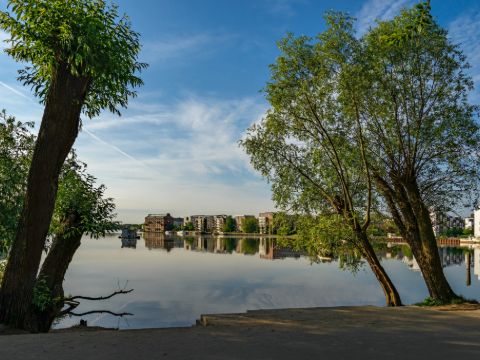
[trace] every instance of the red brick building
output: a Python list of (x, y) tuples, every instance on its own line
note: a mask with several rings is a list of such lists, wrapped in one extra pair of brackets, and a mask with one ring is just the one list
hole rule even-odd
[(145, 218), (144, 229), (145, 232), (158, 232), (162, 233), (166, 231), (172, 230), (174, 223), (174, 218), (168, 213), (166, 214), (150, 214)]

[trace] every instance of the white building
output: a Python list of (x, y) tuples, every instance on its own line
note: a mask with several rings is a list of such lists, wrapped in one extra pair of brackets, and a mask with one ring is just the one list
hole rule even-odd
[(474, 212), (474, 222), (473, 226), (474, 230), (474, 237), (476, 238), (480, 238), (480, 209), (476, 209)]

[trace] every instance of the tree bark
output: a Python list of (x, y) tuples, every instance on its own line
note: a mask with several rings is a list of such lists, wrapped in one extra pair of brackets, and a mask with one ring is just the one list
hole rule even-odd
[(53, 322), (61, 311), (64, 305), (63, 299), (64, 297), (63, 283), (65, 275), (76, 251), (80, 247), (83, 234), (82, 232), (74, 232), (70, 231), (77, 228), (80, 221), (75, 215), (71, 215), (65, 222), (64, 227), (69, 233), (57, 234), (54, 239), (47, 256), (42, 265), (38, 278), (38, 280), (44, 280), (50, 292), (50, 296), (55, 301), (48, 307), (42, 311), (38, 309), (33, 310), (29, 323), (31, 332), (49, 332)]
[(61, 63), (54, 72), (47, 96), (43, 117), (34, 152), (28, 178), (27, 188), (23, 210), (19, 222), (15, 239), (12, 246), (0, 293), (0, 322), (15, 328), (29, 329), (28, 315), (31, 310), (33, 293), (42, 253), (45, 243), (54, 207), (58, 184), (58, 179), (61, 168), (78, 134), (80, 123), (80, 116), (89, 83), (88, 78), (72, 76), (66, 63)]
[(381, 264), (368, 238), (368, 235), (363, 231), (357, 229), (357, 238), (361, 244), (361, 250), (372, 271), (380, 284), (384, 293), (386, 300), (386, 306), (402, 306), (401, 298), (396, 288), (390, 278)]

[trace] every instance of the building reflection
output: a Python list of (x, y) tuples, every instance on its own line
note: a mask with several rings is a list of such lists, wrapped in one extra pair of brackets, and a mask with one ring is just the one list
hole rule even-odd
[(249, 256), (258, 255), (261, 259), (274, 260), (288, 258), (299, 258), (307, 254), (276, 245), (275, 240), (271, 238), (264, 237), (254, 238), (245, 238), (219, 237), (201, 235), (180, 237), (162, 234), (163, 233), (144, 233), (145, 246), (150, 250), (154, 249), (170, 251), (175, 248), (182, 249), (187, 251), (202, 252), (217, 254), (241, 254)]
[[(202, 235), (180, 237), (173, 235), (166, 235), (162, 233), (144, 233), (143, 237), (146, 247), (150, 250), (163, 250), (169, 252), (173, 249), (182, 249), (186, 251), (210, 253), (215, 254), (242, 254), (248, 256), (257, 256), (265, 260), (276, 260), (290, 258), (298, 259), (309, 255), (305, 252), (295, 251), (290, 248), (280, 246), (274, 238), (268, 237), (245, 238)], [(439, 246), (439, 253), (442, 267), (461, 266), (466, 266), (466, 284), (470, 287), (471, 281), (473, 268), (473, 275), (480, 281), (480, 245), (450, 246)], [(396, 242), (388, 242), (376, 249), (377, 254), (381, 259), (401, 261), (413, 271), (420, 271), (419, 265), (409, 249), (408, 245)], [(122, 239), (122, 247), (136, 248), (137, 239)], [(328, 261), (338, 260), (338, 256), (328, 257)]]

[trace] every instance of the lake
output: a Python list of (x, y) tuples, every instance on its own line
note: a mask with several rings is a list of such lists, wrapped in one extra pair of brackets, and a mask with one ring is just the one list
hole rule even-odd
[[(194, 324), (201, 314), (243, 312), (247, 310), (279, 308), (356, 305), (384, 305), (384, 295), (367, 265), (355, 273), (340, 269), (338, 261), (325, 259), (320, 263), (312, 262), (308, 256), (286, 249), (274, 248), (271, 240), (264, 238), (219, 238), (198, 236), (194, 238), (167, 237), (159, 234), (150, 234), (138, 240), (120, 240), (117, 235), (110, 235), (97, 240), (85, 237), (70, 266), (65, 279), (65, 294), (88, 296), (98, 296), (107, 295), (120, 288), (134, 289), (133, 293), (117, 296), (106, 301), (82, 301), (76, 313), (94, 310), (107, 310), (132, 313), (133, 316), (119, 318), (106, 314), (98, 314), (83, 316), (90, 326), (114, 327), (124, 329), (188, 326)], [(467, 248), (441, 247), (440, 253), (445, 273), (454, 290), (467, 298), (480, 299), (480, 246)], [(405, 304), (418, 302), (424, 299), (428, 294), (420, 273), (406, 246), (383, 244), (379, 254), (386, 269), (397, 287)], [(68, 317), (55, 324), (56, 328), (68, 327), (79, 323), (80, 317)]]

